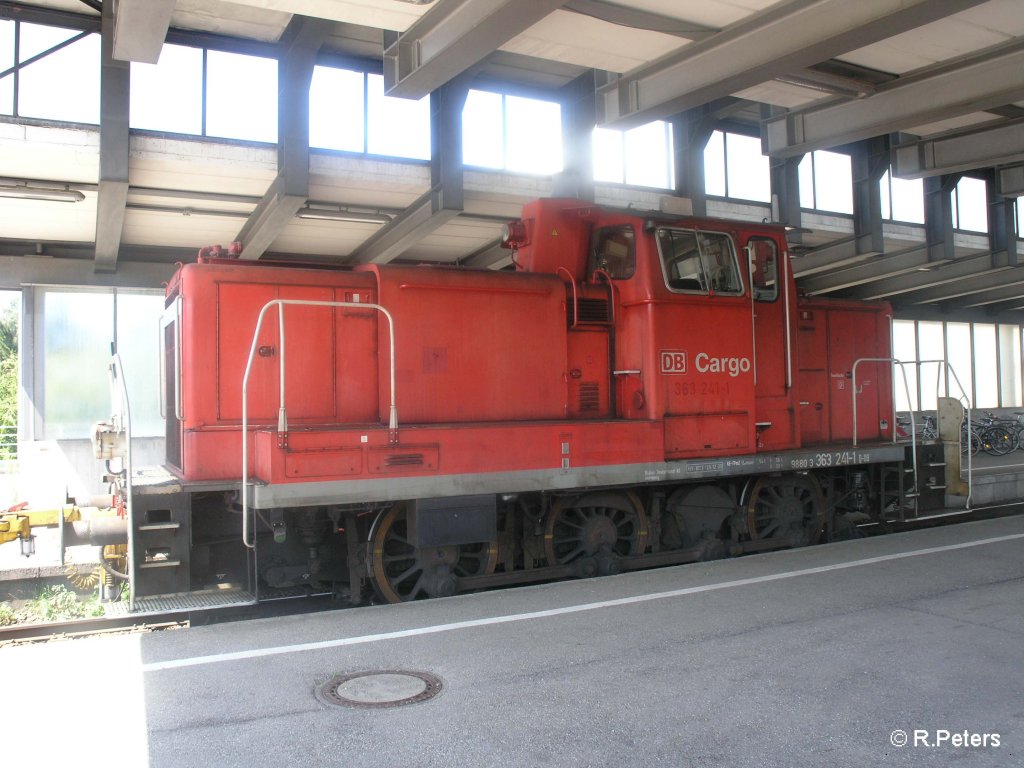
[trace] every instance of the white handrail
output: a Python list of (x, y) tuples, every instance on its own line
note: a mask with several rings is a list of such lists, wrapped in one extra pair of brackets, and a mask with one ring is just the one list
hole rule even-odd
[(121, 412), (120, 427), (125, 433), (125, 455), (124, 459), (125, 481), (124, 489), (127, 524), (127, 552), (126, 557), (127, 571), (130, 576), (128, 583), (129, 587), (129, 610), (134, 610), (135, 601), (134, 560), (133, 482), (131, 410), (121, 356), (115, 352), (112, 357), (111, 368), (113, 381), (120, 399)]
[(284, 434), (287, 430), (287, 417), (285, 403), (285, 332), (284, 309), (285, 305), (366, 309), (378, 311), (386, 317), (389, 326), (390, 364), (390, 395), (389, 438), (393, 443), (397, 438), (398, 427), (396, 399), (395, 346), (394, 321), (390, 312), (381, 305), (370, 303), (277, 299), (266, 302), (259, 314), (242, 381), (242, 480), (241, 484), (243, 531), (243, 544), (250, 549), (255, 549), (255, 540), (250, 544), (249, 529), (248, 488), (248, 385), (251, 368), (258, 345), (259, 336), (266, 313), (273, 306), (278, 306), (280, 346), (280, 403), (278, 421), (278, 432)]
[[(853, 428), (852, 434), (853, 446), (857, 447), (857, 397), (860, 393), (857, 387), (857, 366), (863, 362), (887, 362), (901, 367), (908, 405), (911, 401), (908, 379), (904, 366), (914, 364), (918, 369), (925, 364), (935, 364), (944, 365), (955, 381), (968, 405), (966, 410), (968, 442), (970, 440), (971, 410), (970, 400), (950, 363), (945, 360), (904, 361), (894, 358), (862, 358), (855, 361), (852, 367), (852, 406)], [(914, 470), (914, 490), (919, 492), (918, 483), (916, 445), (916, 429), (913, 409), (908, 412), (910, 416), (912, 459)], [(972, 474), (973, 469), (970, 448), (968, 443), (968, 494), (965, 507), (969, 510), (973, 491)], [(894, 444), (896, 441), (896, 424), (894, 415), (892, 424)], [(939, 381), (937, 377), (936, 389), (938, 394)], [(894, 399), (894, 414), (895, 412), (895, 396)]]

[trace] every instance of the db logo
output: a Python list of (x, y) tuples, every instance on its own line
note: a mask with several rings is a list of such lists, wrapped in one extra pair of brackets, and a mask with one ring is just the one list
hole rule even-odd
[(687, 356), (685, 351), (661, 350), (661, 373), (666, 374), (685, 374), (687, 371)]

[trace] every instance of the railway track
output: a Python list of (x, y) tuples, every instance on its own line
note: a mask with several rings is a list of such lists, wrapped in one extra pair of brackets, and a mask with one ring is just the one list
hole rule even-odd
[[(23, 643), (68, 640), (108, 634), (153, 632), (183, 629), (191, 626), (339, 609), (340, 602), (325, 595), (317, 595), (272, 600), (252, 605), (170, 611), (155, 613), (118, 615), (50, 622), (25, 623), (0, 628), (0, 647)], [(1024, 501), (951, 511), (907, 521), (873, 522), (858, 527), (866, 537), (1024, 514)], [(684, 550), (657, 554), (622, 558), (623, 570), (637, 570), (689, 562)], [(533, 583), (580, 576), (572, 566), (553, 566), (520, 573), (518, 583)], [(501, 580), (499, 575), (468, 577), (463, 590), (486, 589), (499, 585)]]

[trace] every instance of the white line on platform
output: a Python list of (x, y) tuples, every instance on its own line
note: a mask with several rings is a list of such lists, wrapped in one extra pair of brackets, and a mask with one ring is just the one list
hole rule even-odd
[(545, 610), (442, 624), (361, 636), (201, 656), (144, 664), (141, 671), (152, 672), (300, 652), (366, 644), (377, 642), (557, 616), (615, 607), (727, 589), (858, 567), (919, 556), (952, 551), (1015, 540), (1024, 538), (1024, 533), (1020, 533), (861, 559), (852, 561), (717, 583)]

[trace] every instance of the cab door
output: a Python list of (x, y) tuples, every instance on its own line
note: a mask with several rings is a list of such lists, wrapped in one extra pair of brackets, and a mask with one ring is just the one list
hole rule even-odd
[(793, 359), (790, 310), (792, 302), (788, 263), (776, 240), (765, 236), (754, 236), (747, 239), (746, 250), (748, 258), (755, 376), (755, 418), (758, 448), (780, 450), (798, 445), (798, 432), (793, 404)]

